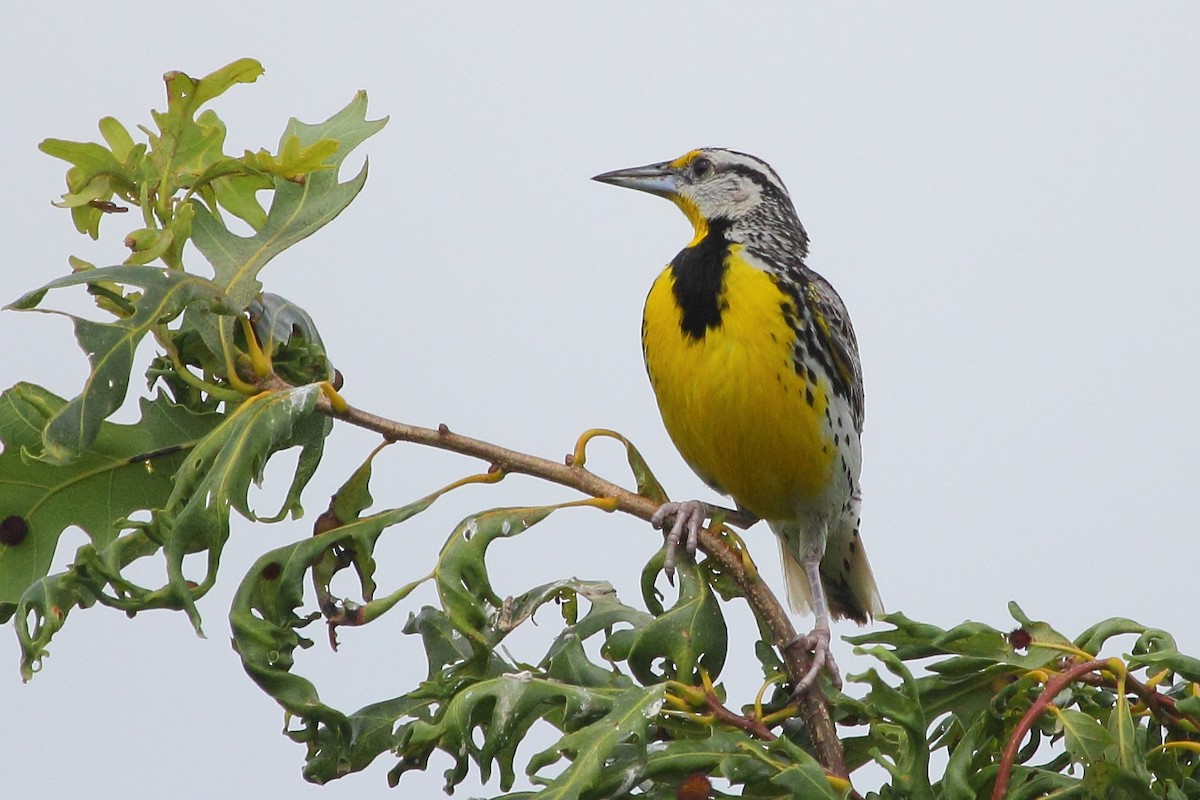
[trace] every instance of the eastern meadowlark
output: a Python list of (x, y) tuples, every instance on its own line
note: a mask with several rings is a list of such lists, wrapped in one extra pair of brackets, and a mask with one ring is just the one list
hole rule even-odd
[[(809, 240), (783, 182), (768, 164), (752, 156), (723, 148), (693, 150), (675, 160), (600, 174), (594, 180), (664, 196), (681, 209), (694, 227), (694, 238), (658, 275), (645, 302), (642, 331), (644, 360), (666, 429), (685, 460), (707, 485), (733, 498), (744, 523), (764, 518), (779, 540), (790, 605), (796, 613), (814, 612), (815, 624), (797, 643), (813, 651), (812, 667), (796, 691), (809, 687), (823, 667), (840, 687), (838, 671), (829, 652), (830, 619), (849, 618), (863, 624), (883, 608), (859, 535), (861, 446), (864, 405), (858, 346), (847, 310), (831, 284), (805, 265)], [(712, 508), (698, 501), (665, 504), (654, 517), (656, 526), (672, 521), (668, 539), (668, 571), (681, 538), (693, 554), (700, 529)]]

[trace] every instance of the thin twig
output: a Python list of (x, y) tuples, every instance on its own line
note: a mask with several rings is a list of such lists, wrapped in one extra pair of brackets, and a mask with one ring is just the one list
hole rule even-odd
[[(375, 431), (390, 440), (411, 442), (478, 458), (508, 473), (518, 473), (538, 477), (594, 497), (614, 498), (618, 510), (648, 521), (657, 509), (655, 502), (601, 478), (583, 468), (534, 456), (454, 433), (444, 425), (431, 429), (398, 422), (349, 406), (335, 411), (328, 397), (323, 395), (316, 406), (320, 412), (362, 428)], [(723, 574), (730, 576), (742, 590), (755, 615), (767, 625), (794, 684), (808, 673), (810, 656), (800, 648), (786, 646), (796, 639), (796, 632), (787, 613), (767, 585), (748, 570), (739, 554), (727, 547), (716, 533), (706, 528), (700, 535), (699, 548), (719, 564)], [(843, 753), (826, 700), (817, 690), (802, 693), (797, 701), (813, 742), (816, 757), (826, 769), (838, 776), (848, 777)]]
[[(1147, 685), (1128, 673), (1125, 678), (1126, 689), (1140, 699), (1159, 723), (1176, 734), (1192, 737), (1197, 732), (1192, 728), (1200, 728), (1200, 721), (1178, 711), (1175, 699)], [(1098, 687), (1116, 689), (1116, 682), (1098, 674), (1080, 676), (1079, 682)]]
[(774, 741), (779, 738), (759, 720), (753, 717), (742, 716), (724, 706), (712, 690), (705, 690), (705, 699), (709, 710), (715, 720), (739, 729), (758, 739), (769, 742)]
[(1065, 671), (1055, 675), (1048, 680), (1039, 696), (1022, 717), (1010, 737), (1003, 752), (992, 795), (992, 800), (1003, 800), (1021, 742), (1035, 721), (1046, 709), (1057, 695), (1071, 682), (1090, 672), (1105, 668), (1108, 662), (1103, 660), (1094, 660), (1075, 664)]

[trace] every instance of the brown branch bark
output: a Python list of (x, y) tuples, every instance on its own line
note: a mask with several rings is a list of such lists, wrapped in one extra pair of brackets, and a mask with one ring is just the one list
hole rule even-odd
[[(1200, 721), (1178, 711), (1175, 699), (1148, 686), (1128, 673), (1125, 682), (1127, 692), (1132, 693), (1146, 704), (1147, 708), (1162, 726), (1181, 736), (1190, 736), (1194, 734), (1193, 728), (1200, 728)], [(1080, 683), (1117, 690), (1117, 682), (1098, 673), (1081, 675), (1078, 679)]]
[[(454, 433), (443, 426), (433, 429), (406, 424), (351, 407), (336, 411), (326, 396), (322, 396), (317, 409), (330, 416), (378, 433), (391, 440), (411, 442), (478, 458), (507, 472), (534, 476), (574, 489), (586, 495), (615, 499), (619, 510), (647, 521), (658, 507), (654, 502), (579, 467), (534, 456)], [(769, 629), (794, 684), (808, 672), (810, 657), (800, 648), (787, 646), (797, 635), (787, 613), (766, 584), (746, 569), (739, 554), (728, 548), (714, 532), (706, 529), (701, 534), (699, 547), (739, 585), (754, 613)], [(811, 690), (798, 697), (799, 713), (807, 725), (816, 751), (815, 756), (826, 769), (838, 776), (848, 777), (843, 753), (826, 700), (817, 690)]]
[(775, 741), (778, 737), (771, 731), (757, 718), (739, 715), (724, 706), (712, 691), (705, 691), (705, 697), (709, 711), (717, 721), (740, 729), (754, 737), (767, 742)]

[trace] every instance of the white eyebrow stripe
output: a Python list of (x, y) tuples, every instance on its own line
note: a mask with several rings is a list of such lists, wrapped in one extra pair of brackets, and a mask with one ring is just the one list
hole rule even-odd
[(720, 154), (719, 161), (729, 164), (740, 166), (762, 175), (780, 192), (786, 195), (787, 190), (781, 179), (771, 166), (757, 157), (736, 151), (723, 149), (717, 149), (713, 152)]

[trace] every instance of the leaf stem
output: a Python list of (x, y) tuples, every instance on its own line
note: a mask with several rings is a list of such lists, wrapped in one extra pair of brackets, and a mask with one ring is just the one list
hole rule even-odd
[[(1158, 691), (1156, 685), (1149, 682), (1143, 683), (1130, 674), (1126, 674), (1125, 681), (1126, 688), (1143, 702), (1148, 710), (1161, 725), (1180, 735), (1193, 735), (1200, 731), (1200, 721), (1179, 711), (1174, 698)], [(1116, 682), (1101, 675), (1088, 675), (1079, 676), (1079, 682), (1094, 686), (1108, 688), (1116, 688)]]
[(219, 386), (197, 377), (183, 364), (178, 351), (166, 330), (161, 330), (156, 327), (154, 334), (156, 341), (164, 348), (174, 367), (177, 376), (185, 383), (197, 390), (208, 394), (215, 399), (230, 402), (239, 402), (246, 396), (236, 391)]

